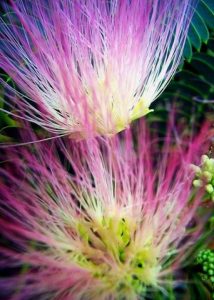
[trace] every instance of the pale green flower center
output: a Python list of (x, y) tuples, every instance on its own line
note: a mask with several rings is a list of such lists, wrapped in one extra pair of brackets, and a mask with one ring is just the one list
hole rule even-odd
[(144, 293), (147, 285), (155, 286), (157, 282), (157, 278), (160, 268), (157, 261), (158, 255), (157, 251), (154, 246), (152, 237), (148, 236), (147, 241), (142, 242), (141, 238), (139, 234), (136, 222), (127, 218), (123, 218), (116, 216), (103, 218), (100, 222), (92, 220), (82, 220), (77, 224), (76, 229), (80, 244), (80, 254), (73, 256), (75, 263), (89, 271), (98, 282), (98, 287), (101, 293), (106, 293), (110, 292), (122, 297), (128, 293), (130, 297), (135, 295)]

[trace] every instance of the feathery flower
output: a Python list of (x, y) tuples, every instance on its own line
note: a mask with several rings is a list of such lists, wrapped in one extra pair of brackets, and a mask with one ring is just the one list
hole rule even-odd
[(3, 235), (7, 241), (0, 249), (3, 258), (0, 262), (0, 267), (25, 268), (18, 275), (2, 278), (0, 282), (0, 290), (6, 293), (13, 291), (17, 299), (30, 299), (34, 296), (40, 296), (44, 299), (99, 299), (144, 299), (145, 293), (157, 290), (164, 290), (169, 282), (176, 283), (176, 273), (186, 260), (189, 247), (198, 239), (205, 219), (198, 220), (196, 210), (201, 200), (202, 194), (199, 190), (196, 194), (192, 183), (195, 175), (189, 163), (197, 164), (200, 157), (207, 149), (206, 141), (208, 126), (204, 125), (199, 134), (189, 141), (189, 137), (173, 135), (173, 126), (169, 130), (162, 147), (157, 138), (150, 135), (142, 122), (137, 136), (127, 129), (124, 133), (111, 139), (101, 139), (76, 143), (74, 148), (72, 141), (61, 144), (59, 148), (53, 143), (51, 147), (43, 143), (34, 145), (33, 149), (23, 148), (17, 152), (13, 149), (6, 153), (11, 160), (6, 170), (1, 170), (2, 183), (0, 187), (0, 194), (2, 200), (0, 226)]
[(37, 124), (52, 132), (59, 134), (68, 134), (72, 137), (87, 137), (89, 133), (96, 134), (111, 135), (124, 129), (134, 120), (150, 112), (150, 105), (164, 89), (174, 74), (180, 62), (189, 24), (197, 1), (191, 0), (114, 0), (110, 1), (104, 0), (95, 1), (87, 0), (34, 0), (11, 1), (12, 6), (6, 6), (6, 16), (1, 20), (0, 65), (14, 80), (22, 92), (8, 86), (10, 91), (8, 95), (24, 113), (24, 118)]

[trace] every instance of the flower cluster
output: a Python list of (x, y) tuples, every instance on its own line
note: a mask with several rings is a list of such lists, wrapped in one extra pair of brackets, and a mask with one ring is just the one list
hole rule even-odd
[(11, 3), (13, 7), (5, 5), (6, 15), (0, 22), (1, 37), (0, 42), (0, 65), (12, 78), (21, 89), (21, 92), (8, 85), (8, 96), (21, 111), (21, 117), (33, 122), (52, 132), (59, 134), (67, 134), (75, 138), (82, 138), (92, 134), (111, 135), (124, 129), (134, 120), (150, 112), (150, 105), (164, 89), (174, 74), (181, 60), (184, 45), (190, 21), (197, 1), (191, 0), (143, 0), (118, 0), (106, 1), (76, 0), (68, 1), (42, 0), (28, 1), (18, 0)]
[[(189, 167), (190, 163), (198, 164), (197, 158), (207, 149), (206, 144), (208, 125), (204, 126), (199, 134), (189, 143), (187, 137), (177, 139), (177, 133), (173, 136), (174, 126), (169, 128), (164, 145), (161, 146), (156, 136), (150, 136), (145, 124), (141, 123), (137, 136), (129, 130), (111, 139), (99, 139), (72, 143), (71, 141), (48, 144), (39, 144), (18, 151), (11, 149), (6, 152), (11, 161), (7, 163), (7, 168), (1, 171), (3, 181), (0, 187), (3, 202), (0, 209), (1, 213), (0, 225), (4, 237), (13, 243), (11, 247), (1, 248), (1, 253), (4, 258), (0, 266), (20, 267), (25, 266), (25, 270), (0, 282), (0, 287), (7, 292), (13, 291), (21, 299), (39, 295), (47, 299), (143, 299), (146, 292), (153, 290), (163, 290), (170, 280), (176, 285), (176, 274), (188, 254), (189, 246), (194, 243), (203, 227), (203, 222), (194, 219), (196, 209), (201, 199), (200, 193), (192, 197), (192, 184), (194, 174)], [(137, 144), (133, 142), (137, 137)]]
[[(152, 103), (166, 87), (180, 63), (187, 33), (197, 0), (11, 0), (8, 4), (4, 3), (5, 14), (0, 19), (0, 66), (12, 79), (16, 86), (0, 79), (5, 87), (6, 108), (11, 114), (36, 124), (62, 138), (50, 141), (38, 140), (39, 133), (34, 133), (27, 121), (19, 133), (23, 140), (21, 148), (10, 147), (4, 151), (0, 171), (0, 223), (2, 243), (0, 250), (0, 270), (6, 273), (0, 277), (0, 297), (21, 300), (39, 299), (48, 300), (135, 300), (153, 298), (154, 294), (165, 294), (179, 282), (179, 270), (189, 263), (188, 257), (206, 222), (209, 218), (209, 212), (203, 214), (203, 218), (199, 218), (198, 207), (205, 204), (200, 200), (208, 196), (214, 201), (214, 159), (203, 155), (200, 165), (198, 158), (209, 149), (210, 125), (207, 121), (195, 135), (181, 131), (182, 123), (176, 128), (172, 111), (164, 139), (159, 139), (157, 132), (150, 130), (144, 121), (133, 129), (128, 128), (130, 123), (150, 112)], [(213, 251), (198, 254), (198, 264), (202, 264), (206, 279), (214, 280)], [(37, 142), (26, 146), (29, 139)]]

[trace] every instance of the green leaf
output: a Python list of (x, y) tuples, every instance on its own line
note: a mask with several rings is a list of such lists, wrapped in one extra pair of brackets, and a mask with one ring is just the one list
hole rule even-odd
[(194, 68), (196, 70), (204, 77), (211, 86), (214, 85), (214, 57), (211, 56), (207, 54), (201, 53), (199, 55), (195, 55), (193, 59), (192, 60), (192, 65)]
[(210, 29), (214, 29), (214, 20), (213, 22), (214, 14), (214, 4), (213, 0), (200, 0), (199, 5), (198, 3), (197, 12), (198, 10), (201, 16), (204, 20)]
[(198, 31), (197, 30), (195, 26), (195, 24), (191, 23), (188, 34), (188, 36), (192, 45), (194, 46), (197, 51), (201, 51), (200, 50), (202, 44), (202, 41)]
[(192, 48), (191, 44), (190, 39), (188, 36), (185, 44), (185, 45), (183, 54), (186, 59), (190, 62), (192, 57)]
[(207, 44), (208, 41), (210, 37), (210, 34), (209, 29), (213, 30), (214, 28), (214, 1), (212, 0), (200, 0), (197, 6), (193, 17), (190, 25), (187, 39), (185, 45), (183, 55), (185, 59), (190, 62), (192, 58), (194, 53), (193, 54), (192, 48), (199, 52), (201, 49), (203, 43)]
[(193, 18), (191, 23), (194, 28), (194, 29), (197, 33), (200, 38), (201, 41), (205, 43), (207, 43), (207, 42), (209, 38), (209, 31), (204, 20), (201, 15), (200, 15), (198, 11), (196, 11)]

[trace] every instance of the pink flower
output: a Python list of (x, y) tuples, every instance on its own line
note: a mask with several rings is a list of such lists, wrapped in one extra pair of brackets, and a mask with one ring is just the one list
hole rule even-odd
[[(50, 0), (20, 1), (12, 1), (12, 12), (10, 6), (6, 7), (6, 18), (1, 20), (0, 65), (12, 78), (22, 91), (9, 87), (8, 97), (24, 112), (24, 118), (41, 126), (52, 132), (59, 134), (68, 134), (72, 137), (87, 137), (92, 134), (111, 135), (124, 129), (134, 120), (150, 112), (150, 105), (165, 88), (174, 74), (181, 60), (184, 44), (196, 1), (192, 0), (114, 0), (110, 1), (104, 0), (97, 1), (85, 0), (76, 1)], [(12, 105), (11, 100), (7, 103)]]
[(143, 299), (147, 291), (164, 290), (170, 284), (176, 284), (176, 274), (185, 261), (187, 265), (189, 250), (199, 237), (206, 218), (197, 218), (196, 210), (200, 203), (203, 191), (196, 191), (193, 185), (194, 175), (190, 164), (198, 164), (201, 154), (206, 152), (208, 148), (209, 125), (205, 124), (195, 138), (177, 132), (174, 126), (169, 126), (167, 134), (163, 141), (156, 136), (149, 133), (143, 122), (135, 133), (128, 130), (110, 139), (94, 139), (73, 144), (72, 141), (55, 144), (35, 144), (32, 149), (27, 147), (8, 151), (5, 158), (7, 168), (1, 171), (2, 183), (0, 187), (1, 211), (0, 228), (6, 240), (5, 245), (0, 251), (4, 258), (0, 262), (0, 267), (15, 268), (23, 268), (12, 276), (0, 279), (0, 290), (7, 292), (14, 292), (16, 299), (29, 299), (32, 295), (42, 299)]

